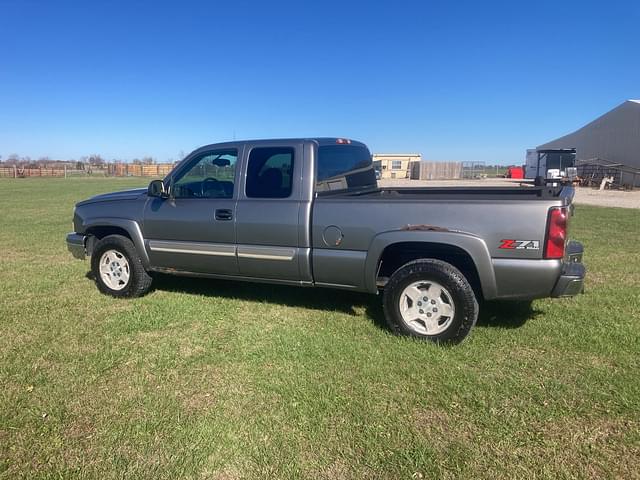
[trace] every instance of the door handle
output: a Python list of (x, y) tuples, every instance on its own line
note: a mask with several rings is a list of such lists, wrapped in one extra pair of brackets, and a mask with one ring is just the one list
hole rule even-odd
[(215, 212), (215, 218), (216, 220), (225, 221), (232, 220), (233, 216), (232, 210), (230, 209), (216, 209)]

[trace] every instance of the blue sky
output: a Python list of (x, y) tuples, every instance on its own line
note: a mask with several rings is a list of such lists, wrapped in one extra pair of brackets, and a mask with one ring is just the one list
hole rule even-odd
[(640, 3), (635, 1), (581, 2), (542, 1), (474, 2), (456, 1), (380, 2), (150, 2), (134, 1), (112, 2), (0, 1), (0, 155), (19, 154), (37, 157), (74, 158), (94, 153), (125, 160), (150, 155), (163, 162), (204, 144), (233, 139), (302, 136), (343, 136), (366, 141), (374, 152), (421, 152), (426, 159), (521, 163), (526, 149), (572, 131), (629, 98), (640, 98)]

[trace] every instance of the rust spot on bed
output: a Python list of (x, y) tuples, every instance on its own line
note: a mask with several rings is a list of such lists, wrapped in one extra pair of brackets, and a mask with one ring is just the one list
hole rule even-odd
[(450, 231), (447, 228), (433, 225), (424, 224), (420, 224), (414, 225), (408, 224), (401, 229), (404, 231), (427, 231), (446, 232)]

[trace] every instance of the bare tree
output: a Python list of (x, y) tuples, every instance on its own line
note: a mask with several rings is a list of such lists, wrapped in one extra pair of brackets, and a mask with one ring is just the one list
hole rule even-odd
[(91, 165), (100, 166), (105, 164), (106, 163), (104, 159), (98, 154), (93, 154), (88, 157), (88, 161)]

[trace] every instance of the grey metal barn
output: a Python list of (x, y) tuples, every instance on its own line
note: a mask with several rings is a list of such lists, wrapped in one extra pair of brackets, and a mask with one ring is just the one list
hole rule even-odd
[(576, 131), (552, 141), (538, 146), (536, 150), (576, 148), (576, 165), (605, 165), (617, 170), (619, 177), (616, 181), (629, 186), (640, 186), (640, 100), (628, 100), (617, 107)]

